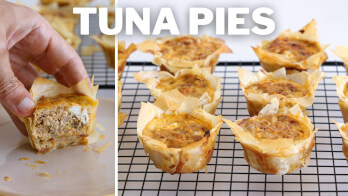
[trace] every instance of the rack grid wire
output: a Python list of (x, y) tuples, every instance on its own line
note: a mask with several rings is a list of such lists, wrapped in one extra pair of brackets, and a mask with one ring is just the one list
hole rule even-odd
[[(242, 146), (234, 138), (230, 129), (224, 123), (219, 133), (211, 160), (207, 166), (207, 173), (204, 168), (200, 171), (187, 174), (179, 174), (171, 175), (156, 168), (153, 163), (145, 153), (142, 145), (139, 141), (136, 132), (136, 125), (141, 102), (153, 102), (153, 98), (144, 84), (138, 82), (133, 78), (132, 73), (145, 70), (153, 70), (159, 68), (148, 62), (129, 62), (123, 76), (124, 83), (122, 92), (123, 98), (121, 111), (129, 115), (125, 122), (118, 130), (118, 194), (127, 196), (146, 195), (200, 195), (313, 195), (348, 195), (348, 167), (347, 162), (342, 152), (342, 141), (336, 126), (331, 121), (343, 122), (336, 94), (336, 86), (331, 76), (336, 75), (346, 75), (345, 67), (339, 62), (326, 62), (321, 68), (327, 75), (320, 83), (317, 90), (314, 104), (308, 108), (310, 121), (320, 130), (316, 133), (316, 143), (311, 153), (311, 160), (309, 166), (295, 172), (281, 176), (262, 173), (250, 167), (244, 158)], [(222, 93), (223, 99), (216, 111), (216, 115), (220, 115), (232, 121), (248, 117), (247, 104), (240, 86), (237, 71), (238, 66), (256, 72), (260, 67), (258, 62), (222, 62), (217, 65), (214, 74), (222, 78)]]
[[(80, 35), (79, 30), (80, 32), (80, 24), (78, 24), (76, 30), (76, 34), (80, 36), (81, 40), (81, 43), (77, 51), (81, 58), (88, 74), (91, 79), (94, 75), (94, 83), (99, 85), (99, 88), (104, 89), (115, 89), (115, 70), (109, 67), (106, 62), (104, 54), (102, 51), (96, 52), (89, 56), (81, 56), (81, 48), (86, 46), (95, 45), (99, 45), (88, 35)], [(90, 35), (100, 34), (99, 28), (98, 15), (90, 15)], [(45, 77), (53, 79), (53, 77), (46, 74)]]

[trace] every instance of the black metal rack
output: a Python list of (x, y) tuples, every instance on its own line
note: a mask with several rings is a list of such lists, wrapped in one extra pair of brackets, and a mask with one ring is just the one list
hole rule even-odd
[[(336, 86), (332, 79), (333, 75), (345, 75), (346, 71), (341, 62), (326, 62), (321, 69), (327, 74), (318, 87), (314, 104), (308, 108), (310, 120), (319, 130), (316, 135), (316, 143), (311, 154), (311, 162), (308, 167), (303, 168), (299, 171), (281, 176), (264, 174), (249, 167), (243, 156), (243, 150), (240, 144), (233, 137), (229, 128), (225, 124), (221, 128), (210, 163), (207, 166), (207, 171), (203, 170), (189, 174), (171, 175), (163, 172), (155, 167), (153, 163), (145, 153), (136, 133), (136, 124), (141, 102), (153, 102), (153, 98), (146, 86), (134, 80), (132, 73), (144, 70), (154, 70), (158, 67), (147, 62), (141, 63), (129, 62), (123, 76), (124, 83), (122, 92), (123, 98), (121, 111), (130, 116), (118, 130), (118, 191), (119, 195), (200, 195), (335, 195), (348, 195), (348, 167), (347, 162), (342, 152), (342, 141), (338, 131), (332, 120), (343, 122), (338, 104), (338, 99), (336, 95)], [(221, 62), (216, 68), (214, 74), (222, 78), (222, 94), (223, 98), (215, 114), (221, 115), (225, 118), (232, 120), (248, 117), (245, 99), (240, 87), (236, 67), (241, 66), (246, 69), (258, 72), (259, 62)]]
[[(81, 41), (80, 46), (77, 51), (81, 58), (85, 66), (87, 72), (90, 78), (94, 75), (94, 83), (99, 85), (99, 89), (115, 89), (115, 70), (109, 67), (106, 62), (105, 57), (103, 52), (96, 52), (89, 56), (81, 56), (81, 48), (85, 46), (94, 45), (99, 45), (88, 35), (80, 35)], [(100, 33), (99, 28), (98, 17), (95, 15), (90, 15), (90, 35), (98, 34)], [(76, 29), (76, 34), (79, 36), (80, 26), (79, 23)], [(45, 77), (54, 78), (51, 76), (47, 76)]]

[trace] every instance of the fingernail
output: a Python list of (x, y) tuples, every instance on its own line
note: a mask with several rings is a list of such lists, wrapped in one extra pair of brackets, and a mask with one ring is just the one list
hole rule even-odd
[(24, 98), (18, 105), (17, 108), (19, 112), (23, 114), (23, 113), (27, 113), (28, 112), (33, 108), (35, 107), (35, 103), (29, 98), (28, 97)]

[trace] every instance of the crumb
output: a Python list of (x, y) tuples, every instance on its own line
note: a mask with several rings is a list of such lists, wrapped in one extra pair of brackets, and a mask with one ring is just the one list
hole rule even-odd
[(11, 180), (9, 176), (5, 176), (4, 178), (5, 182), (9, 182)]
[(39, 175), (42, 177), (51, 178), (51, 175), (47, 172), (41, 172)]
[(46, 162), (39, 160), (37, 160), (36, 163), (41, 164), (46, 164)]
[(111, 143), (109, 140), (107, 143), (101, 146), (94, 149), (97, 153), (98, 151), (98, 154), (100, 154), (106, 150), (111, 144)]
[(23, 157), (24, 158), (19, 158), (19, 160), (31, 160), (29, 158)]
[(31, 164), (27, 163), (26, 165), (34, 169), (37, 169), (39, 167), (37, 165), (33, 164)]
[(96, 127), (101, 131), (105, 131), (105, 128), (101, 125), (98, 123), (96, 123)]
[(81, 55), (84, 56), (89, 56), (96, 52), (100, 52), (102, 51), (101, 48), (95, 45), (90, 45), (88, 46), (83, 46), (81, 49)]
[(86, 152), (90, 149), (91, 149), (91, 146), (87, 146), (85, 147), (84, 148), (85, 153)]
[(105, 139), (106, 136), (104, 134), (100, 134), (102, 135), (99, 135), (99, 140)]

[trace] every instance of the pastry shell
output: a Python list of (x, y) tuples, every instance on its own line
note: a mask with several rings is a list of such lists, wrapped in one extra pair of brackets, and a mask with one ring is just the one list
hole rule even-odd
[[(62, 85), (52, 80), (39, 77), (35, 79), (33, 84), (30, 90), (30, 93), (33, 99), (34, 103), (36, 103), (43, 97), (48, 98), (52, 98), (57, 97), (63, 95), (76, 94), (83, 95), (87, 96), (93, 100), (92, 104), (89, 108), (89, 128), (87, 131), (88, 136), (86, 142), (88, 144), (93, 143), (97, 141), (99, 136), (98, 132), (95, 130), (96, 122), (96, 115), (98, 103), (96, 96), (98, 90), (98, 86), (93, 86), (93, 81), (91, 86), (87, 77), (75, 85), (74, 85), (69, 88)], [(29, 139), (32, 147), (40, 152), (40, 140), (35, 137), (35, 129), (33, 126), (33, 115), (25, 118), (19, 117), (24, 123), (28, 132)]]
[(53, 3), (57, 3), (60, 6), (65, 6), (69, 5), (74, 6), (82, 6), (86, 4), (87, 3), (91, 2), (93, 0), (41, 0), (41, 4), (45, 5)]
[[(143, 145), (145, 151), (150, 157), (156, 167), (170, 174), (189, 173), (201, 170), (201, 169), (207, 165), (211, 158), (218, 133), (222, 124), (222, 116), (214, 116), (199, 108), (199, 104), (196, 99), (188, 98), (178, 107), (172, 105), (164, 98), (160, 98), (154, 105), (150, 103), (141, 103), (141, 108), (139, 114), (137, 125), (137, 133), (140, 141)], [(158, 117), (164, 113), (176, 113), (174, 114), (186, 113), (198, 118), (203, 119), (211, 123), (212, 127), (209, 134), (201, 139), (202, 140), (181, 148), (168, 148), (166, 144), (161, 141), (152, 138), (143, 134), (143, 131), (149, 122), (156, 117)]]
[(115, 36), (111, 35), (97, 34), (99, 35), (95, 35), (91, 36), (99, 45), (102, 49), (104, 53), (108, 66), (112, 68), (115, 68)]
[[(244, 94), (247, 102), (247, 106), (250, 116), (257, 115), (261, 110), (264, 107), (272, 100), (272, 98), (276, 97), (280, 100), (281, 110), (283, 105), (292, 107), (296, 104), (300, 105), (302, 110), (305, 111), (306, 107), (308, 107), (312, 105), (314, 101), (316, 89), (320, 81), (325, 77), (325, 73), (319, 70), (314, 71), (311, 73), (304, 71), (296, 73), (291, 74), (287, 74), (285, 68), (281, 68), (273, 72), (267, 72), (261, 69), (258, 73), (254, 73), (243, 69), (239, 67), (238, 72), (241, 87)], [(282, 78), (287, 79), (305, 86), (309, 89), (307, 96), (295, 98), (288, 98), (280, 94), (276, 94), (270, 95), (267, 93), (258, 94), (250, 93), (245, 89), (249, 86), (263, 80), (267, 78)]]
[(335, 49), (334, 51), (333, 49), (333, 53), (343, 60), (346, 70), (347, 74), (348, 72), (348, 45), (344, 46), (337, 46)]
[[(310, 133), (308, 137), (304, 139), (295, 141), (292, 139), (266, 139), (258, 140), (251, 134), (243, 130), (244, 129), (237, 124), (244, 119), (242, 119), (234, 122), (224, 119), (225, 123), (231, 128), (235, 136), (235, 139), (240, 142), (244, 150), (244, 157), (251, 167), (259, 171), (264, 173), (282, 175), (296, 170), (308, 165), (310, 161), (310, 153), (315, 143), (314, 139), (317, 129), (313, 131), (314, 127), (311, 123), (308, 117), (303, 114), (299, 106), (295, 104), (295, 106), (286, 111), (280, 112), (285, 114), (289, 113), (295, 116), (300, 121), (304, 122), (307, 126)], [(273, 98), (271, 103), (264, 107), (259, 116), (279, 113), (278, 109), (279, 105), (279, 99)]]
[[(200, 67), (210, 67), (212, 73), (213, 72), (218, 61), (219, 55), (223, 53), (232, 53), (232, 50), (226, 45), (224, 41), (219, 39), (204, 35), (202, 37), (186, 35), (185, 36), (173, 37), (165, 37), (154, 39), (149, 39), (144, 42), (137, 45), (137, 49), (143, 52), (152, 53), (154, 57), (152, 62), (156, 65), (160, 66), (162, 71), (168, 71), (172, 73), (175, 73), (182, 69), (186, 69), (191, 68), (195, 65), (197, 65)], [(199, 42), (211, 42), (220, 44), (220, 46), (217, 50), (210, 54), (204, 59), (198, 60), (176, 60), (166, 59), (162, 57), (160, 45), (165, 42), (169, 40), (175, 39), (181, 37), (188, 37), (196, 39)]]
[(338, 95), (339, 99), (338, 103), (342, 113), (342, 117), (343, 117), (345, 123), (348, 122), (348, 98), (344, 93), (345, 88), (348, 82), (348, 76), (334, 76), (333, 79), (335, 81), (336, 85), (337, 97)]
[(120, 127), (128, 116), (129, 115), (124, 114), (123, 112), (119, 112), (121, 108), (122, 100), (122, 87), (123, 83), (120, 81), (118, 81), (118, 127)]
[(342, 138), (342, 150), (345, 156), (347, 161), (348, 161), (348, 132), (347, 130), (343, 130), (344, 125), (345, 126), (348, 126), (348, 124), (340, 123), (333, 121), (336, 125), (339, 131)]
[(169, 97), (177, 97), (176, 101), (183, 100), (185, 96), (176, 89), (171, 90), (167, 91), (163, 91), (155, 87), (163, 80), (170, 78), (174, 78), (176, 79), (183, 75), (195, 75), (200, 76), (207, 80), (215, 90), (213, 100), (206, 91), (199, 99), (195, 98), (199, 101), (202, 108), (209, 113), (214, 114), (217, 107), (222, 99), (221, 94), (221, 78), (212, 75), (209, 68), (198, 68), (198, 66), (195, 66), (191, 69), (183, 69), (179, 71), (174, 75), (170, 74), (169, 72), (163, 71), (144, 71), (138, 72), (133, 74), (134, 78), (139, 82), (145, 83), (150, 90), (152, 95), (157, 98), (163, 95)]
[(124, 41), (118, 41), (118, 78), (121, 79), (125, 66), (126, 66), (127, 60), (132, 53), (136, 51), (137, 48), (135, 44), (131, 43), (128, 47), (127, 49)]
[(324, 51), (329, 45), (320, 44), (319, 39), (318, 33), (316, 27), (316, 22), (317, 21), (313, 20), (297, 32), (291, 32), (289, 29), (283, 32), (276, 38), (290, 38), (300, 40), (308, 41), (316, 44), (320, 51), (310, 56), (306, 59), (302, 61), (297, 62), (291, 61), (290, 57), (284, 54), (279, 54), (270, 52), (266, 50), (267, 46), (274, 41), (269, 41), (263, 40), (260, 46), (252, 47), (254, 51), (258, 57), (263, 68), (267, 71), (274, 71), (282, 67), (289, 69), (295, 69), (300, 71), (307, 70), (312, 69), (310, 70), (315, 70), (319, 69), (323, 62), (325, 62), (327, 58), (327, 54)]

